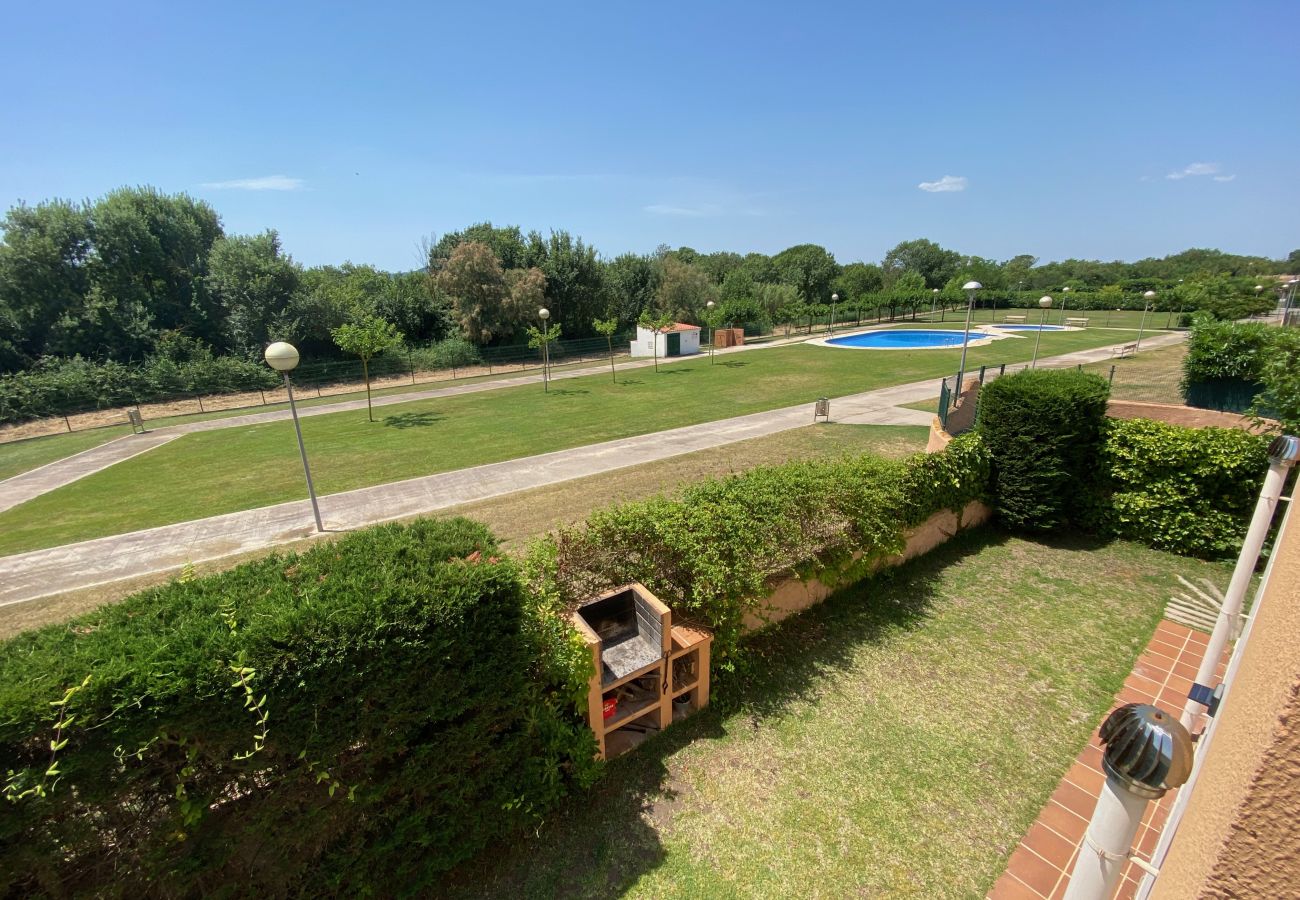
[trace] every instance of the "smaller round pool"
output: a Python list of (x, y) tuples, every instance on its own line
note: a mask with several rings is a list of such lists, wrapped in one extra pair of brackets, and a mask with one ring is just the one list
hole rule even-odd
[(1010, 324), (996, 324), (991, 327), (1003, 330), (1012, 331), (1050, 331), (1065, 330), (1065, 326), (1053, 325)]
[[(892, 349), (929, 349), (961, 346), (963, 342), (962, 332), (918, 329), (879, 331), (827, 339), (825, 343), (832, 346), (859, 348)], [(980, 339), (982, 335), (977, 333), (972, 335), (972, 339)]]

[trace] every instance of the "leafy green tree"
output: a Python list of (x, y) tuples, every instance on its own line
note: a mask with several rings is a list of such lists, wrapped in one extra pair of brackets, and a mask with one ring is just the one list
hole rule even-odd
[(207, 287), (222, 311), (224, 344), (234, 352), (249, 358), (258, 358), (273, 334), (289, 335), (295, 332), (291, 306), (296, 294), (302, 289), (302, 272), (292, 258), (282, 252), (278, 234), (271, 229), (259, 235), (223, 237), (214, 243), (208, 261)]
[(744, 259), (739, 253), (721, 251), (699, 256), (693, 264), (708, 274), (715, 284), (721, 285), (729, 275), (742, 267)]
[(546, 304), (556, 323), (567, 323), (570, 334), (576, 338), (588, 330), (593, 319), (605, 313), (606, 297), (604, 278), (605, 270), (593, 247), (586, 245), (581, 238), (575, 238), (566, 231), (552, 231), (545, 240), (538, 231), (529, 233), (526, 264), (541, 270), (546, 281)]
[(452, 232), (443, 235), (429, 251), (429, 271), (435, 275), (449, 259), (456, 248), (462, 244), (475, 242), (484, 244), (491, 248), (504, 270), (526, 268), (529, 264), (527, 260), (528, 247), (518, 226), (494, 227), (489, 221), (472, 225), (462, 231)]
[(404, 338), (393, 324), (375, 316), (366, 316), (353, 323), (346, 323), (333, 330), (332, 335), (337, 346), (345, 352), (360, 357), (367, 394), (368, 420), (374, 422), (371, 401), (371, 390), (368, 368), (369, 360), (376, 355), (401, 344)]
[(50, 353), (71, 354), (88, 350), (78, 334), (69, 334), (69, 325), (80, 318), (90, 286), (88, 263), (92, 251), (93, 227), (88, 206), (67, 201), (56, 200), (30, 207), (21, 204), (9, 210), (0, 226), (4, 233), (0, 245), (0, 315), (4, 317), (3, 339), (11, 349), (1, 362), (11, 370)]
[(892, 285), (904, 272), (915, 272), (921, 274), (927, 288), (941, 288), (953, 277), (962, 260), (962, 256), (954, 251), (947, 250), (927, 238), (901, 242), (889, 251), (884, 258), (882, 266), (887, 284)]
[(558, 341), (563, 327), (559, 324), (551, 324), (547, 321), (543, 321), (541, 327), (529, 325), (526, 330), (528, 347), (541, 350), (544, 366), (543, 376), (544, 390), (548, 390), (550, 377), (549, 366), (549, 346)]
[(682, 262), (673, 256), (663, 259), (659, 285), (656, 293), (655, 308), (669, 317), (670, 321), (685, 321), (696, 322), (710, 300), (716, 300), (718, 293), (717, 287), (706, 273), (696, 267)]
[(750, 253), (745, 255), (739, 270), (747, 274), (754, 284), (773, 284), (780, 282), (780, 276), (770, 256), (759, 253)]
[(615, 258), (606, 265), (604, 278), (608, 302), (608, 309), (623, 325), (638, 322), (642, 312), (653, 304), (660, 277), (659, 261), (651, 257), (632, 253), (625, 253)]
[(436, 284), (422, 272), (408, 272), (394, 275), (385, 274), (383, 289), (371, 302), (374, 314), (394, 323), (410, 342), (443, 340), (457, 328), (451, 300), (436, 288)]
[(791, 247), (774, 256), (772, 262), (781, 281), (794, 287), (805, 303), (820, 303), (829, 300), (833, 283), (840, 273), (840, 269), (832, 254), (823, 247), (813, 244), (804, 244)]
[[(131, 321), (147, 321), (153, 331), (180, 330), (219, 346), (223, 336), (219, 310), (206, 287), (208, 254), (223, 232), (218, 214), (207, 204), (183, 194), (167, 195), (148, 187), (113, 190), (93, 206), (94, 252), (88, 264), (93, 289), (97, 292), (98, 322), (92, 319), (93, 327), (113, 329), (103, 335), (112, 341), (119, 337), (129, 340), (136, 330)], [(149, 348), (127, 346), (118, 357), (128, 357)], [(118, 328), (110, 318), (120, 313), (129, 320)]]
[(867, 296), (882, 290), (884, 286), (884, 273), (878, 265), (856, 262), (844, 266), (839, 276), (833, 284), (834, 291), (840, 295), (842, 301), (855, 305)]
[(618, 318), (610, 318), (608, 319), (597, 319), (593, 321), (593, 327), (596, 332), (606, 337), (610, 363), (611, 367), (611, 375), (614, 382), (617, 383), (616, 372), (612, 347), (612, 337), (617, 332), (619, 325)]

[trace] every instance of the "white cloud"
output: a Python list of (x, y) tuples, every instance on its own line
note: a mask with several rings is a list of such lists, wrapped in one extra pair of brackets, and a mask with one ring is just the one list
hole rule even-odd
[(918, 188), (927, 192), (958, 192), (966, 190), (968, 179), (963, 176), (945, 175), (937, 181), (919, 183)]
[(1197, 162), (1189, 165), (1179, 171), (1169, 173), (1166, 178), (1172, 180), (1179, 180), (1191, 176), (1217, 175), (1220, 171), (1222, 167), (1217, 163)]
[(1237, 177), (1236, 173), (1228, 175), (1215, 175), (1213, 180), (1217, 182), (1231, 182)]
[(256, 191), (296, 191), (304, 189), (304, 183), (302, 179), (290, 177), (283, 175), (272, 175), (261, 177), (204, 183), (200, 186), (209, 189), (226, 189)]

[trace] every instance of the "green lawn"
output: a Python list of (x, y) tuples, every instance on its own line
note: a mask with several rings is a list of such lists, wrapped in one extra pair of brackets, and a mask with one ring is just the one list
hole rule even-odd
[[(547, 395), (532, 385), (463, 396), (419, 401), (382, 408), (372, 424), (361, 411), (304, 418), (302, 426), (319, 492), (325, 494), (771, 409), (955, 373), (960, 350), (874, 352), (824, 348), (800, 344), (731, 355), (711, 363), (705, 358), (627, 372), (615, 383), (605, 374), (558, 382)], [(304, 492), (291, 423), (280, 422), (189, 435), (0, 514), (0, 554), (8, 554), (277, 503), (301, 497)], [(1132, 340), (1132, 332), (1091, 330), (1043, 334), (1041, 356)], [(1033, 341), (1007, 338), (969, 351), (967, 368), (1028, 359)]]
[(736, 897), (982, 897), (1000, 874), (1011, 852), (1098, 723), (1153, 629), (1176, 575), (1227, 581), (1230, 569), (1119, 543), (1100, 546), (1069, 541), (1029, 542), (987, 529), (960, 537), (894, 573), (857, 585), (752, 642), (756, 662), (745, 676), (721, 675), (715, 705), (610, 764), (603, 781), (550, 814), (538, 831), (519, 834), (450, 874), (444, 892), (453, 897), (731, 898)]
[(131, 433), (129, 426), (115, 426), (0, 444), (0, 481), (86, 450)]

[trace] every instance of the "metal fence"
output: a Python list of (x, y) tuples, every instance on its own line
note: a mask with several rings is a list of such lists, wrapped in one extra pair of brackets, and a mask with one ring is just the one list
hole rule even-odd
[[(1114, 399), (1165, 404), (1203, 406), (1210, 408), (1224, 408), (1198, 402), (1189, 403), (1182, 389), (1180, 367), (1153, 367), (1149, 365), (1128, 365), (1124, 359), (1113, 362), (1100, 362), (1073, 366), (1080, 371), (1091, 372), (1107, 379), (1111, 389), (1110, 396)], [(959, 434), (973, 427), (978, 411), (978, 391), (973, 395), (971, 408), (963, 408), (958, 402), (957, 375), (942, 379), (937, 411), (941, 423), (950, 434)], [(1032, 368), (1030, 363), (978, 367), (967, 372), (966, 379), (976, 378), (981, 386), (997, 378)], [(1040, 363), (1037, 368), (1071, 368)]]
[[(155, 400), (115, 400), (97, 409), (72, 412), (8, 426), (0, 432), (0, 443), (43, 436), (127, 425), (128, 409), (137, 410), (145, 422), (230, 411), (253, 410), (287, 404), (287, 394), (283, 387), (218, 393), (173, 393)], [(541, 370), (541, 349), (516, 346), (478, 348), (479, 359), (468, 364), (439, 366), (428, 362), (425, 348), (392, 351), (369, 361), (372, 392), (425, 384), (456, 383), (466, 379)], [(354, 394), (365, 389), (361, 362), (355, 359), (335, 359), (301, 365), (291, 373), (297, 398), (310, 399)], [(602, 337), (552, 343), (549, 360), (552, 367), (608, 361), (610, 344)], [(615, 335), (612, 342), (615, 357), (627, 357), (630, 334)]]

